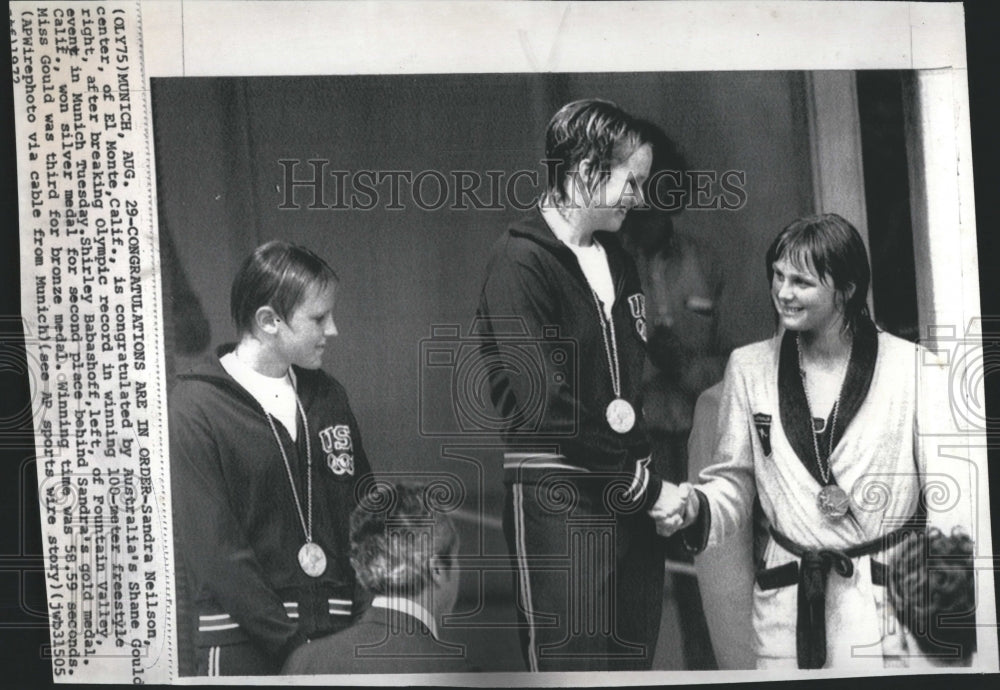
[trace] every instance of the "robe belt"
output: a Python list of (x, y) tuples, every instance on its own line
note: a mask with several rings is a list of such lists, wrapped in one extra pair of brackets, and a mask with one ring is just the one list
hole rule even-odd
[[(827, 652), (825, 602), (828, 575), (832, 569), (845, 578), (853, 576), (854, 570), (852, 559), (880, 552), (899, 543), (907, 533), (923, 529), (923, 520), (916, 516), (901, 527), (873, 540), (843, 550), (827, 549), (809, 549), (795, 543), (772, 527), (769, 532), (777, 544), (800, 559), (798, 565), (794, 562), (759, 571), (756, 578), (761, 589), (768, 590), (792, 584), (797, 570), (798, 594), (796, 640), (798, 664), (799, 669), (818, 669), (825, 665)], [(879, 567), (877, 575), (873, 569), (873, 582), (877, 579), (882, 581), (874, 584), (885, 584), (886, 575), (884, 567)]]

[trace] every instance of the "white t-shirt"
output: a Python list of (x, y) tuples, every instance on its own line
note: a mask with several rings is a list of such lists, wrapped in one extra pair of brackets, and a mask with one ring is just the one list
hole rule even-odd
[(277, 419), (287, 430), (292, 440), (296, 440), (297, 434), (296, 414), (297, 410), (296, 396), (294, 384), (294, 375), (290, 368), (285, 376), (275, 378), (261, 374), (238, 358), (234, 350), (220, 358), (220, 362), (225, 370), (245, 389), (257, 400), (266, 412)]
[(587, 280), (593, 290), (601, 301), (604, 312), (606, 318), (610, 319), (615, 297), (614, 285), (606, 253), (603, 247), (598, 241), (594, 240), (588, 247), (566, 244), (574, 253)]
[(589, 285), (599, 298), (606, 318), (610, 319), (615, 296), (615, 290), (606, 253), (603, 247), (595, 238), (588, 247), (584, 247), (567, 242), (567, 238), (573, 236), (574, 230), (570, 225), (554, 207), (542, 203), (541, 208), (542, 216), (552, 230), (554, 235), (574, 253)]

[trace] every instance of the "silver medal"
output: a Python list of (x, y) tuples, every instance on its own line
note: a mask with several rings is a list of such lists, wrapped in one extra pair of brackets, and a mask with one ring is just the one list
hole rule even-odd
[(279, 448), (288, 477), (290, 489), (306, 541), (299, 550), (297, 556), (300, 567), (306, 575), (315, 578), (321, 576), (327, 568), (327, 558), (322, 548), (312, 541), (313, 528), (312, 511), (312, 458), (309, 426), (305, 411), (296, 393), (296, 402), (303, 425), (306, 443), (306, 478), (307, 491), (306, 510), (304, 514), (293, 476), (291, 466), (274, 422), (270, 414), (264, 409), (264, 414), (270, 426), (276, 442)]
[(317, 544), (313, 542), (306, 542), (300, 549), (298, 553), (298, 559), (301, 569), (309, 576), (315, 578), (320, 576), (325, 572), (327, 565), (327, 561), (326, 556), (322, 548)]

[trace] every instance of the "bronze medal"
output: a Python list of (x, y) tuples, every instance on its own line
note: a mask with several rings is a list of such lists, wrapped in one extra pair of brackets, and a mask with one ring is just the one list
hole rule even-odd
[(817, 496), (817, 504), (821, 512), (826, 519), (830, 521), (837, 521), (844, 517), (848, 512), (850, 505), (850, 500), (847, 494), (843, 489), (836, 485), (827, 485), (822, 488)]
[(807, 407), (810, 417), (810, 429), (817, 466), (823, 485), (817, 496), (817, 505), (821, 513), (827, 521), (837, 522), (849, 513), (851, 503), (848, 494), (836, 484), (829, 483), (832, 478), (832, 456), (840, 401), (847, 378), (847, 372), (853, 352), (853, 339), (849, 351), (841, 384), (841, 388), (834, 403), (825, 466), (820, 452), (818, 435), (825, 431), (826, 420), (817, 420), (813, 417), (809, 401), (805, 372), (802, 361), (802, 353), (796, 336), (796, 348), (798, 352), (800, 374)]

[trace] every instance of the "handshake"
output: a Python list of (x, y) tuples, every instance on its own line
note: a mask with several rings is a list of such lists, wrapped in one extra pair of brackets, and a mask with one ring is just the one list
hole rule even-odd
[(691, 525), (696, 520), (699, 510), (699, 501), (692, 485), (686, 482), (679, 485), (664, 481), (660, 495), (654, 505), (649, 509), (648, 513), (655, 521), (657, 534), (666, 537), (671, 536), (678, 531)]

